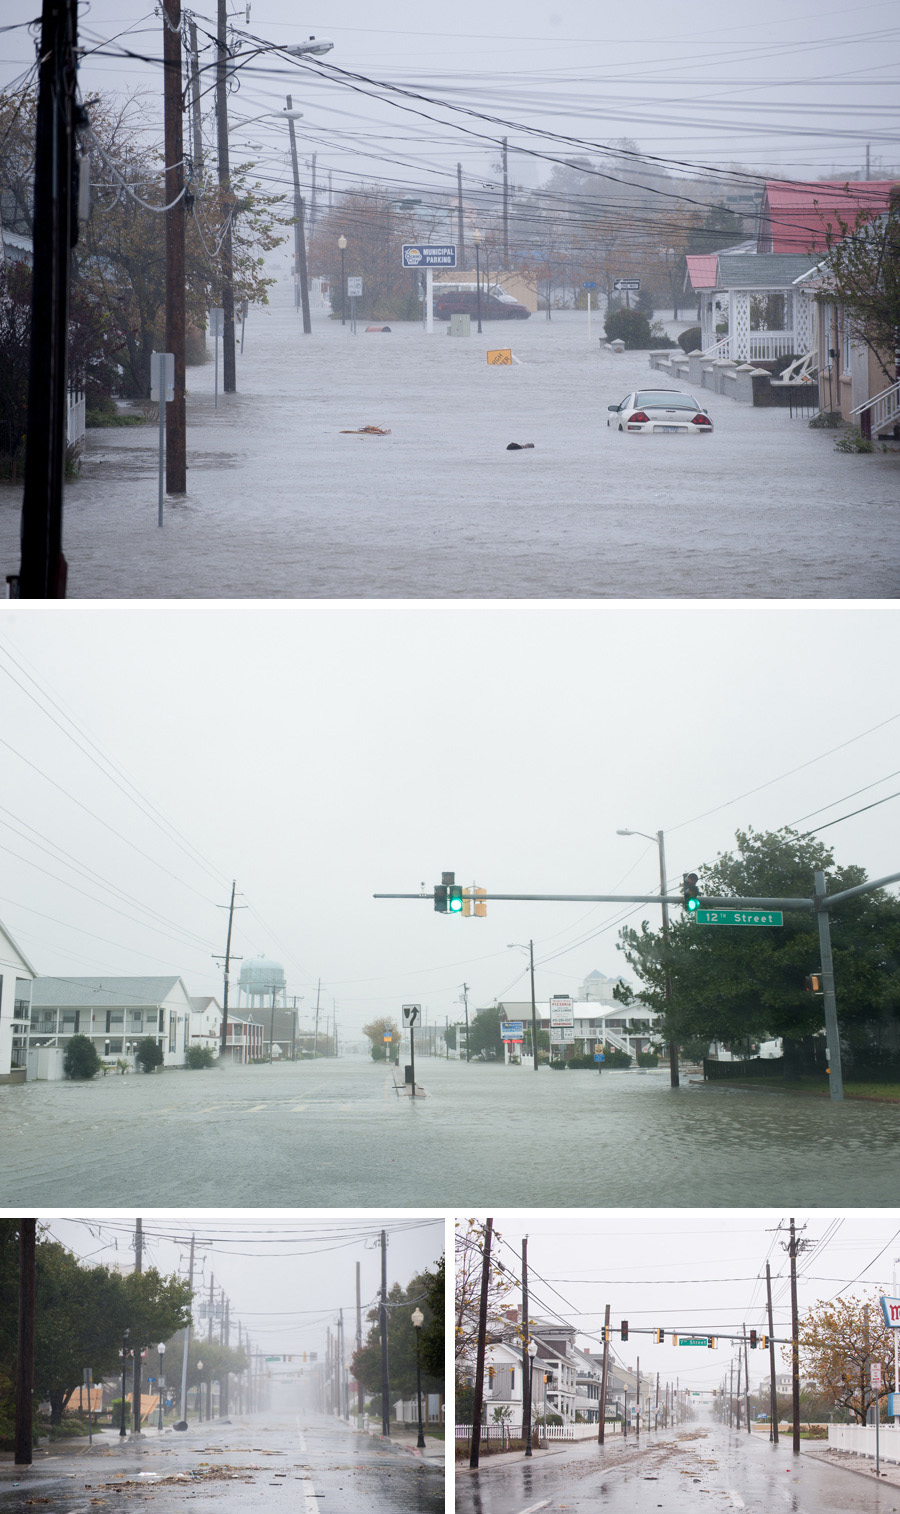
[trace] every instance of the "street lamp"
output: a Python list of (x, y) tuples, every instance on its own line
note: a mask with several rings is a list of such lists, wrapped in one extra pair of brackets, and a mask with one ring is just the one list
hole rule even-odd
[(341, 255), (341, 324), (345, 326), (345, 250), (347, 246), (347, 238), (342, 234), (338, 239), (338, 245)]
[(517, 948), (529, 951), (530, 965), (531, 998), (532, 1010), (532, 1028), (533, 1060), (534, 1070), (538, 1071), (538, 1046), (536, 1016), (533, 940), (530, 940), (527, 947), (520, 943), (509, 943), (507, 948), (512, 949)]
[(421, 1380), (420, 1349), (420, 1336), (421, 1328), (424, 1322), (424, 1316), (420, 1309), (416, 1308), (411, 1317), (416, 1334), (416, 1363), (417, 1385), (417, 1406), (418, 1428), (417, 1449), (424, 1449), (426, 1444), (423, 1430), (422, 1407)]
[(202, 1380), (203, 1362), (199, 1358), (197, 1362), (198, 1384), (198, 1401), (197, 1405), (198, 1413), (198, 1421), (202, 1422), (203, 1416), (203, 1384)]
[(163, 1388), (164, 1384), (162, 1375), (163, 1357), (165, 1349), (165, 1344), (160, 1342), (157, 1346), (159, 1361), (157, 1384), (159, 1399), (158, 1422), (158, 1430), (161, 1432), (163, 1428)]
[(120, 1438), (124, 1438), (126, 1434), (125, 1414), (126, 1400), (126, 1382), (127, 1344), (130, 1333), (127, 1329), (123, 1332), (122, 1359), (122, 1385), (120, 1409), (120, 1425), (119, 1434)]
[(533, 1373), (534, 1359), (537, 1353), (537, 1346), (534, 1340), (530, 1340), (526, 1349), (529, 1361), (527, 1405), (523, 1404), (523, 1409), (526, 1415), (526, 1441), (525, 1456), (529, 1458), (533, 1456), (532, 1447), (532, 1416), (531, 1411), (533, 1387)]
[[(655, 836), (629, 829), (619, 829), (616, 834), (624, 836), (639, 836), (657, 844), (659, 856), (663, 946), (665, 952), (668, 945), (669, 917), (666, 898), (667, 888), (664, 833), (661, 829)], [(679, 1086), (678, 1052), (676, 1040), (670, 1027), (669, 1036), (670, 1086), (674, 1088)], [(667, 1011), (671, 1010), (672, 990), (670, 970), (666, 959), (664, 966), (665, 995)]]
[(483, 239), (483, 235), (479, 229), (474, 229), (472, 239), (475, 247), (476, 257), (476, 293), (477, 315), (477, 333), (482, 335), (481, 302), (480, 265), (480, 250)]

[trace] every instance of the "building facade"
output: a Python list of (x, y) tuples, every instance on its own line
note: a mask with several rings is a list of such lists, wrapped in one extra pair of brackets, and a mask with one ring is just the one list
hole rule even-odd
[(91, 1038), (102, 1061), (112, 1066), (119, 1064), (134, 1068), (137, 1044), (148, 1037), (156, 1040), (162, 1050), (164, 1067), (183, 1065), (191, 1036), (192, 1002), (180, 977), (135, 977), (83, 978), (35, 977), (32, 987), (29, 1052), (29, 1077), (62, 1077), (61, 1058), (40, 1058), (39, 1051), (63, 1051), (74, 1034)]
[(35, 976), (35, 971), (6, 928), (0, 922), (0, 1084), (25, 1081), (26, 1073), (32, 985)]

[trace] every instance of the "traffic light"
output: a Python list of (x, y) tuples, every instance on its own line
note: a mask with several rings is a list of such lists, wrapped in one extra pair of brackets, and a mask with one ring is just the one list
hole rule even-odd
[(765, 1334), (759, 1335), (759, 1345), (761, 1349), (767, 1349), (768, 1345), (768, 1338)]
[(757, 1349), (757, 1333), (755, 1329), (751, 1329), (749, 1333), (749, 1345), (751, 1349)]
[(708, 1339), (708, 1349), (716, 1349), (716, 1337), (710, 1336)]
[(655, 1341), (656, 1344), (664, 1344), (665, 1340), (665, 1332), (663, 1328), (658, 1328), (654, 1331)]
[(462, 912), (465, 917), (485, 917), (487, 913), (486, 890), (473, 885), (472, 887), (463, 890), (462, 899)]
[(697, 873), (692, 872), (683, 874), (683, 907), (690, 912), (695, 912), (700, 906), (699, 881)]
[(445, 913), (451, 910), (458, 913), (462, 908), (461, 889), (455, 889), (459, 902), (454, 906), (451, 900), (451, 896), (454, 892), (455, 871), (443, 871), (440, 884), (434, 886), (434, 911)]
[(620, 1325), (620, 1333), (621, 1341), (624, 1342), (628, 1339), (628, 1321), (622, 1321)]
[(434, 909), (438, 912), (447, 912), (447, 904), (448, 890), (446, 885), (441, 884), (434, 887)]
[(610, 1342), (611, 1332), (610, 1327), (603, 1327), (602, 1335), (603, 1341), (606, 1344)]
[(804, 988), (806, 992), (817, 993), (824, 993), (824, 986), (821, 974), (811, 974), (804, 979)]
[(457, 914), (461, 913), (463, 909), (463, 891), (461, 886), (450, 884), (447, 890), (447, 907), (449, 912)]

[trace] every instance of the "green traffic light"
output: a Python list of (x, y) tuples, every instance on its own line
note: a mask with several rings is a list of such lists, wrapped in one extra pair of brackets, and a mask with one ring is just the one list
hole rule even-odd
[(687, 902), (687, 907), (690, 912), (695, 912), (700, 906), (700, 901), (695, 897), (690, 897)]
[(449, 908), (450, 912), (458, 913), (462, 911), (463, 903), (461, 889), (457, 888), (451, 888), (449, 892)]

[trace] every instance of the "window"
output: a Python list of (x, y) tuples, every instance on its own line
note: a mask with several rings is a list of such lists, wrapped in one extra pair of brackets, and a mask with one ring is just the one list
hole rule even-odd
[(165, 1028), (165, 1010), (161, 1008), (158, 1012), (158, 1032), (160, 1035), (164, 1034)]
[(123, 1038), (114, 1038), (106, 1041), (106, 1049), (108, 1054), (121, 1054), (123, 1047)]
[(80, 1020), (80, 1011), (76, 1010), (64, 1010), (62, 1016), (62, 1030), (64, 1034), (77, 1034), (79, 1030)]
[(140, 1032), (143, 1027), (143, 1016), (141, 1011), (130, 1011), (130, 1028), (132, 1032)]
[(19, 1020), (28, 1020), (30, 1014), (31, 998), (31, 980), (17, 978), (15, 982), (13, 1018)]
[(170, 1013), (169, 1022), (169, 1051), (174, 1052), (177, 1046), (177, 1030), (179, 1021), (177, 1016)]
[(114, 1028), (120, 1028), (124, 1029), (124, 1010), (108, 1010), (106, 1013), (106, 1031), (108, 1032)]

